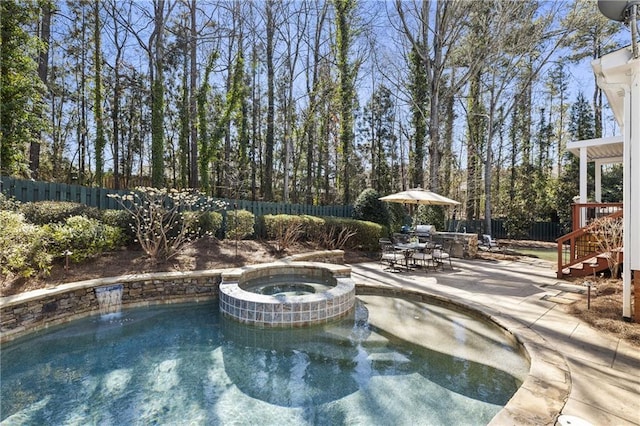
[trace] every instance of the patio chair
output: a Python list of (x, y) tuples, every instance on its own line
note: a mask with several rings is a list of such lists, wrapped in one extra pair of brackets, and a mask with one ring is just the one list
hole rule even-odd
[(396, 250), (393, 243), (388, 239), (381, 239), (379, 240), (381, 251), (380, 263), (388, 266), (384, 270), (395, 271), (400, 271), (399, 266), (405, 261), (405, 257), (402, 251)]
[(425, 268), (425, 271), (427, 271), (430, 265), (435, 271), (436, 267), (433, 257), (432, 250), (431, 248), (424, 248), (426, 249), (416, 251), (412, 254), (412, 258), (415, 263), (420, 264)]
[(453, 241), (448, 241), (440, 247), (432, 249), (432, 253), (433, 261), (436, 265), (440, 265), (441, 268), (444, 269), (444, 265), (448, 260), (449, 268), (453, 270), (450, 252)]

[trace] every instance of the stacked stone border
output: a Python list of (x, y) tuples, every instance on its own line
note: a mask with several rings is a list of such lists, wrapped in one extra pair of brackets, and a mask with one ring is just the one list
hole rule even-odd
[[(36, 290), (11, 296), (0, 298), (0, 344), (9, 341), (28, 333), (80, 318), (100, 314), (99, 307), (95, 292), (96, 287), (118, 284), (123, 284), (122, 305), (125, 308), (163, 304), (212, 301), (218, 299), (219, 286), (223, 273), (230, 269), (214, 269), (201, 271), (148, 273), (94, 279), (64, 284), (55, 287)], [(281, 262), (311, 261), (344, 264), (344, 252), (340, 249), (307, 253), (283, 258)]]
[[(22, 335), (54, 325), (99, 313), (94, 287), (123, 283), (123, 306), (128, 307), (175, 303), (211, 301), (217, 298), (222, 273), (229, 270), (220, 270), (142, 274), (97, 279), (65, 284), (52, 288), (33, 291), (17, 295), (0, 298), (0, 343), (10, 341)], [(524, 382), (507, 404), (491, 421), (491, 425), (515, 424), (520, 425), (554, 425), (569, 396), (571, 385), (571, 375), (565, 358), (546, 342), (539, 334), (515, 318), (485, 306), (460, 299), (443, 297), (423, 292), (382, 285), (356, 284), (356, 295), (374, 295), (403, 298), (420, 302), (443, 305), (496, 324), (508, 335), (521, 345), (530, 362), (530, 371)], [(284, 262), (295, 261), (318, 261), (343, 264), (343, 251), (335, 250), (304, 254), (283, 259)]]

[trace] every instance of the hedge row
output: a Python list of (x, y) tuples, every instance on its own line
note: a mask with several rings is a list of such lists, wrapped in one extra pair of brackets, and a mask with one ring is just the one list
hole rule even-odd
[[(304, 215), (281, 215), (266, 215), (262, 218), (266, 232), (268, 240), (278, 240), (283, 238), (285, 231), (293, 229), (297, 230), (297, 241), (313, 241), (324, 245), (328, 248), (350, 248), (368, 251), (374, 251), (378, 249), (380, 238), (386, 235), (386, 228), (376, 223), (346, 218), (328, 217), (319, 217)], [(336, 242), (340, 243), (340, 247), (329, 245)], [(348, 239), (340, 241), (350, 234)]]
[[(48, 272), (54, 260), (68, 257), (71, 261), (78, 262), (106, 251), (133, 243), (137, 237), (131, 214), (124, 210), (100, 210), (77, 203), (47, 201), (31, 203), (16, 203), (0, 195), (0, 249), (0, 272), (4, 274), (11, 273), (26, 276), (39, 272)], [(377, 250), (379, 238), (386, 234), (385, 227), (375, 223), (345, 218), (298, 215), (266, 215), (258, 218), (267, 235), (259, 235), (270, 240), (282, 240), (288, 232), (289, 240), (316, 242), (328, 248), (351, 248), (369, 251)], [(216, 212), (185, 212), (183, 219), (193, 225), (192, 234), (198, 236), (209, 234), (219, 238), (242, 239), (255, 236), (256, 217), (250, 212), (243, 209), (223, 214)]]
[(4, 229), (0, 237), (0, 272), (5, 275), (10, 273), (27, 277), (39, 272), (48, 272), (52, 266), (52, 262), (56, 259), (68, 258), (73, 261), (78, 262), (107, 250), (113, 250), (121, 246), (124, 239), (121, 229), (84, 216), (72, 216), (61, 222), (39, 225), (29, 223), (22, 212), (0, 210), (0, 229)]

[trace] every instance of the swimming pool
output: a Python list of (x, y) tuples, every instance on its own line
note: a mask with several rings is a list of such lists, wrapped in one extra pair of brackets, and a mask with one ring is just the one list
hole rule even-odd
[[(348, 424), (487, 424), (519, 388), (530, 367), (520, 350), (497, 326), (450, 309), (402, 299), (376, 296), (360, 296), (351, 315), (330, 324), (298, 329), (263, 329), (246, 325), (221, 317), (216, 303), (189, 304), (128, 309), (118, 318), (107, 320), (89, 317), (20, 338), (2, 346), (1, 373), (2, 420), (7, 424)], [(395, 331), (406, 326), (407, 335)]]

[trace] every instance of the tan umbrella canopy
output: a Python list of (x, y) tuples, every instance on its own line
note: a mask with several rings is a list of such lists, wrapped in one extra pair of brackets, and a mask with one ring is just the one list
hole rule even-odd
[(440, 205), (444, 206), (455, 205), (459, 205), (459, 202), (422, 188), (419, 187), (378, 198), (382, 201), (398, 203), (425, 205)]

